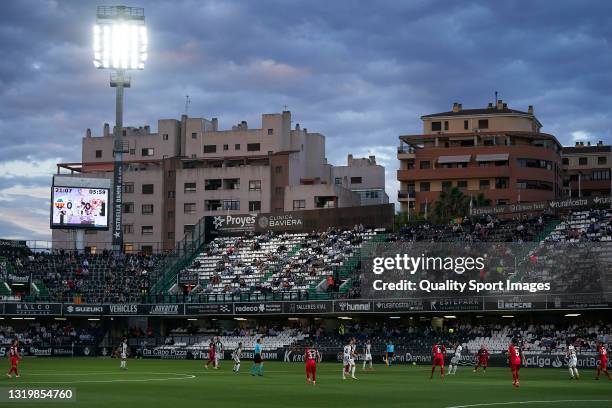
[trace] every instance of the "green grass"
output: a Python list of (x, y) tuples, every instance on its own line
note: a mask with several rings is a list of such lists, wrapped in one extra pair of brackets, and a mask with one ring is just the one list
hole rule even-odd
[(543, 408), (559, 407), (568, 408), (589, 408), (612, 407), (612, 382), (605, 380), (593, 381), (594, 370), (582, 371), (581, 381), (569, 381), (567, 371), (559, 369), (521, 369), (521, 389), (511, 387), (511, 377), (508, 369), (494, 368), (485, 373), (473, 373), (470, 367), (460, 367), (456, 376), (447, 376), (443, 381), (437, 376), (430, 380), (428, 366), (376, 366), (374, 372), (363, 374), (358, 364), (357, 380), (341, 380), (341, 364), (326, 363), (319, 365), (316, 387), (305, 384), (304, 365), (299, 363), (266, 363), (265, 377), (253, 377), (249, 375), (250, 362), (244, 360), (241, 374), (232, 374), (230, 361), (222, 361), (220, 370), (204, 370), (202, 361), (186, 360), (128, 360), (128, 371), (119, 371), (119, 360), (106, 358), (26, 358), (21, 362), (22, 378), (16, 379), (0, 378), (0, 388), (15, 386), (21, 388), (48, 387), (70, 387), (76, 390), (76, 403), (5, 403), (1, 406), (31, 407), (170, 407), (175, 408), (190, 407), (336, 407), (427, 407), (440, 408), (474, 404), (528, 401), (588, 400), (592, 402), (558, 402), (480, 406)]

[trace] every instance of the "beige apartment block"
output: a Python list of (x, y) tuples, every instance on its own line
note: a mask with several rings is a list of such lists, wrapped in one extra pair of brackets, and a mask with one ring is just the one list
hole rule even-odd
[[(245, 120), (227, 129), (220, 129), (218, 119), (191, 118), (183, 115), (181, 120), (165, 119), (158, 121), (157, 132), (152, 132), (150, 126), (123, 128), (123, 140), (127, 154), (123, 155), (124, 170), (123, 215), (124, 244), (127, 250), (157, 251), (171, 249), (204, 216), (225, 214), (264, 213), (333, 207), (337, 208), (389, 202), (384, 189), (384, 168), (376, 163), (374, 156), (358, 159), (350, 155), (346, 166), (334, 166), (328, 163), (325, 154), (325, 136), (292, 123), (290, 111), (280, 113), (262, 114), (260, 127), (251, 129)], [(82, 163), (58, 163), (58, 173), (79, 176), (113, 178), (113, 129), (106, 123), (101, 136), (96, 136), (88, 129), (82, 143)], [(111, 248), (110, 231), (87, 231), (84, 245), (97, 251)], [(74, 248), (75, 231), (53, 230), (53, 239), (55, 247)]]

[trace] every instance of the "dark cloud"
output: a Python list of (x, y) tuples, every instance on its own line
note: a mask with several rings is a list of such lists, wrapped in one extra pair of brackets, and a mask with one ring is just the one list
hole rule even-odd
[[(393, 189), (396, 164), (393, 151), (398, 135), (419, 132), (421, 114), (447, 110), (455, 100), (467, 106), (483, 106), (492, 99), (495, 89), (511, 106), (522, 110), (532, 103), (545, 131), (555, 134), (564, 144), (572, 143), (575, 137), (611, 142), (612, 62), (612, 2), (542, 1), (378, 1), (374, 2), (332, 1), (297, 2), (283, 0), (233, 1), (141, 1), (150, 31), (151, 56), (145, 70), (133, 74), (133, 86), (126, 94), (126, 124), (138, 126), (148, 123), (155, 127), (158, 118), (180, 117), (186, 93), (191, 96), (191, 115), (220, 118), (222, 128), (244, 119), (257, 126), (262, 112), (278, 112), (287, 104), (297, 123), (327, 136), (328, 158), (335, 163), (344, 161), (347, 153), (376, 153), (388, 168), (388, 186)], [(94, 70), (91, 61), (91, 28), (99, 1), (59, 1), (22, 0), (0, 2), (0, 170), (0, 198), (6, 189), (47, 187), (51, 177), (22, 175), (27, 181), (1, 173), (10, 167), (27, 173), (27, 163), (49, 164), (49, 160), (79, 161), (80, 140), (88, 126), (98, 135), (104, 122), (114, 122), (113, 90), (108, 87), (108, 72)], [(36, 208), (26, 216), (32, 220), (48, 208), (43, 199), (35, 198)], [(2, 221), (0, 235), (15, 235), (17, 230)], [(6, 200), (0, 202), (0, 211), (11, 209)], [(20, 229), (25, 236), (33, 236), (29, 229)]]

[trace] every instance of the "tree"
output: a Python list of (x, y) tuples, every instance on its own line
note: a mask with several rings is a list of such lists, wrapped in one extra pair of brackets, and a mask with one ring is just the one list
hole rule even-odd
[(490, 199), (485, 197), (483, 193), (479, 193), (477, 196), (472, 199), (472, 205), (475, 207), (487, 207), (491, 205), (491, 201)]
[(467, 215), (469, 211), (469, 197), (465, 196), (457, 187), (452, 187), (454, 188), (444, 190), (440, 193), (438, 201), (436, 201), (434, 211), (434, 217), (438, 223), (445, 223), (452, 219), (452, 218), (463, 217)]

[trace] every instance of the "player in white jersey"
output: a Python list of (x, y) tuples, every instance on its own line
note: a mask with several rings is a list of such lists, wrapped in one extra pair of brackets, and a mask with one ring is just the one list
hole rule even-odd
[(217, 369), (219, 368), (219, 360), (224, 358), (223, 357), (224, 348), (219, 336), (216, 337), (215, 346), (215, 355), (214, 368)]
[(125, 337), (124, 336), (121, 344), (120, 347), (120, 359), (121, 357), (120, 369), (127, 370), (127, 361), (128, 349), (127, 338)]
[(458, 341), (455, 345), (454, 355), (451, 359), (449, 370), (449, 374), (453, 375), (456, 374), (457, 368), (460, 361), (461, 360), (462, 346)]
[(369, 369), (372, 370), (372, 362), (371, 343), (369, 339), (368, 339), (364, 347), (364, 353), (363, 370), (366, 370), (366, 364), (370, 363), (369, 364)]
[(342, 378), (346, 380), (346, 375), (350, 374), (352, 379), (356, 379), (355, 374), (354, 376), (355, 370), (355, 359), (354, 361), (355, 353), (355, 340), (353, 337), (349, 342), (344, 348), (343, 353), (343, 369)]
[(577, 367), (577, 357), (576, 350), (574, 346), (570, 344), (567, 349), (566, 356), (566, 360), (568, 365), (568, 369), (570, 374), (570, 380), (574, 379), (579, 380), (579, 373)]
[(240, 360), (242, 352), (242, 342), (240, 342), (237, 348), (233, 351), (232, 356), (232, 357), (234, 361), (233, 372), (238, 373), (240, 369)]

